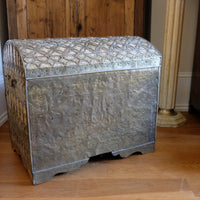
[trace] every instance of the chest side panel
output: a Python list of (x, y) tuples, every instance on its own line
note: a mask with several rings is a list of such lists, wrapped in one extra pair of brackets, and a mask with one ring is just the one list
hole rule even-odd
[(158, 92), (158, 77), (159, 73), (157, 68), (150, 69), (115, 71), (87, 74), (58, 77), (34, 79), (27, 81), (28, 101), (33, 165), (33, 171), (41, 170), (55, 166), (80, 160), (96, 155), (108, 152), (112, 152), (138, 145), (155, 141), (155, 133)]
[(10, 137), (13, 149), (18, 152), (22, 159), (25, 166), (31, 175), (31, 165), (30, 148), (27, 118), (26, 102), (25, 79), (25, 73), (20, 55), (16, 49), (12, 44), (8, 44), (4, 49), (3, 61), (5, 82), (5, 90), (7, 105), (8, 114), (9, 122), (9, 127)]

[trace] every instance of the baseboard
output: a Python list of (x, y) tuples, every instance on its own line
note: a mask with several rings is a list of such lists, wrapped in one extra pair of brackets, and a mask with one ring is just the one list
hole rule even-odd
[(179, 72), (178, 74), (178, 78), (191, 78), (192, 76), (192, 72)]
[(7, 111), (6, 111), (0, 115), (0, 128), (8, 119)]
[(176, 104), (175, 110), (177, 111), (184, 112), (188, 112), (189, 110), (189, 104), (178, 104), (177, 106)]
[(185, 112), (189, 111), (189, 106), (190, 92), (191, 86), (192, 72), (179, 72), (178, 75), (177, 93), (176, 97), (176, 101), (175, 110), (179, 111), (183, 111)]

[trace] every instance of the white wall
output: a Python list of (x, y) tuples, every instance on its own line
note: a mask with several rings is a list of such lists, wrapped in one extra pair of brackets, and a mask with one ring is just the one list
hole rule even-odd
[[(189, 105), (190, 90), (191, 82), (192, 69), (193, 65), (193, 60), (195, 44), (197, 23), (198, 14), (198, 10), (199, 0), (186, 0), (185, 6), (184, 19), (183, 27), (182, 44), (181, 49), (180, 62), (178, 78), (178, 84), (177, 89), (176, 104), (175, 109), (181, 111), (188, 111)], [(162, 52), (163, 48), (164, 30), (165, 18), (166, 4), (167, 0), (152, 0), (151, 33), (151, 42)]]
[(162, 54), (163, 48), (164, 30), (165, 22), (166, 3), (166, 0), (152, 0), (152, 9), (151, 14), (152, 12), (151, 19), (151, 42)]
[(185, 10), (184, 17), (183, 27), (182, 44), (180, 58), (180, 66), (178, 78), (177, 96), (176, 99), (176, 110), (184, 111), (188, 111), (189, 107), (189, 103), (190, 93), (191, 83), (193, 64), (195, 46), (196, 38), (196, 34), (198, 15), (199, 0), (186, 0)]
[(0, 0), (0, 127), (7, 119), (6, 102), (5, 100), (4, 87), (3, 71), (2, 68), (2, 49), (3, 45), (5, 42), (7, 38), (7, 34), (6, 17), (6, 11), (5, 0)]

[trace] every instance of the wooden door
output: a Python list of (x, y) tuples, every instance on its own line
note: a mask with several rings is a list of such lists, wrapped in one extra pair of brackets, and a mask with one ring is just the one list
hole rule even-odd
[(10, 39), (17, 38), (24, 38), (69, 37), (105, 36), (139, 35), (139, 36), (146, 37), (149, 32), (147, 23), (149, 20), (150, 0), (14, 0), (7, 0), (7, 11), (8, 21), (9, 37)]

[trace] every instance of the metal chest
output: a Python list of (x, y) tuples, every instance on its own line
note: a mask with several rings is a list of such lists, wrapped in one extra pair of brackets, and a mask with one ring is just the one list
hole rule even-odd
[(144, 153), (153, 152), (154, 150), (160, 74), (161, 55), (149, 42), (139, 37), (126, 36), (126, 37), (84, 38), (21, 40), (8, 40), (4, 48), (3, 57), (4, 72), (11, 141), (13, 149), (17, 151), (32, 178), (34, 184), (38, 184), (48, 180), (58, 173), (71, 171), (88, 162), (89, 157), (109, 152), (115, 155), (126, 157), (137, 151)]

